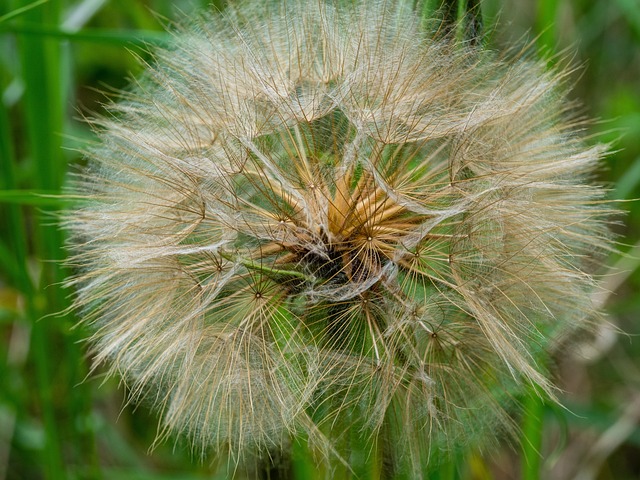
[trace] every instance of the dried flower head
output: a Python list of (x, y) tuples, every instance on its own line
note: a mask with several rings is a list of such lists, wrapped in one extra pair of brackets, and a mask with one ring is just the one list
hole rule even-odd
[(586, 185), (605, 148), (585, 146), (575, 131), (579, 126), (561, 92), (562, 75), (522, 58), (507, 60), (480, 49), (428, 34), (410, 9), (367, 2), (342, 6), (317, 0), (296, 0), (269, 7), (241, 7), (220, 18), (211, 15), (176, 33), (172, 48), (156, 52), (156, 63), (120, 104), (110, 107), (114, 117), (98, 120), (100, 143), (88, 150), (89, 167), (74, 179), (73, 189), (87, 197), (66, 219), (75, 252), (77, 305), (95, 329), (93, 343), (96, 360), (129, 382), (135, 397), (151, 399), (162, 410), (165, 432), (185, 433), (198, 447), (228, 448), (234, 455), (284, 448), (292, 436), (302, 436), (316, 450), (348, 460), (350, 435), (384, 442), (394, 465), (420, 472), (435, 450), (471, 442), (498, 423), (508, 423), (502, 410), (526, 384), (553, 394), (544, 366), (545, 353), (591, 314), (592, 281), (584, 258), (607, 245), (600, 188)]

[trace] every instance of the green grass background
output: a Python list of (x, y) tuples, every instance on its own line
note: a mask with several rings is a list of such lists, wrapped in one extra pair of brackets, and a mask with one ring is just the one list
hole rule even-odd
[[(77, 319), (67, 312), (71, 293), (60, 285), (69, 272), (62, 267), (64, 235), (57, 227), (55, 213), (65, 206), (58, 194), (72, 165), (83, 162), (76, 149), (93, 136), (79, 112), (100, 112), (105, 90), (124, 87), (140, 70), (134, 54), (143, 54), (143, 44), (166, 41), (161, 24), (209, 5), (209, 1), (129, 0), (0, 0), (0, 479), (179, 479), (226, 478), (217, 466), (193, 460), (184, 444), (167, 442), (150, 451), (158, 423), (153, 412), (126, 404), (126, 394), (114, 379), (105, 381), (98, 372), (87, 378), (90, 365), (83, 342), (88, 332), (74, 326)], [(596, 353), (587, 360), (574, 354), (559, 356), (555, 373), (564, 391), (562, 408), (543, 404), (533, 396), (524, 402), (522, 443), (485, 453), (472, 452), (437, 473), (439, 478), (504, 479), (640, 479), (640, 348), (638, 316), (640, 312), (640, 201), (620, 202), (626, 214), (614, 228), (625, 254), (612, 256), (602, 272), (611, 294), (604, 299), (611, 323), (626, 334), (613, 335), (603, 330)], [(640, 0), (484, 0), (481, 5), (491, 47), (521, 45), (534, 39), (537, 48), (549, 55), (559, 52), (575, 66), (573, 97), (582, 101), (584, 113), (599, 120), (590, 127), (591, 141), (615, 141), (615, 150), (599, 171), (597, 180), (610, 186), (612, 199), (631, 200), (640, 197)]]

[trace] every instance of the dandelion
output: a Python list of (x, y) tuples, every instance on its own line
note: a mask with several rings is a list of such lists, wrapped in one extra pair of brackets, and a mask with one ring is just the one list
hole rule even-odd
[(348, 462), (351, 438), (365, 439), (372, 453), (383, 444), (387, 469), (419, 475), (441, 452), (480, 442), (512, 427), (506, 413), (515, 395), (532, 385), (553, 397), (554, 389), (545, 366), (547, 354), (593, 315), (588, 257), (607, 246), (602, 190), (588, 183), (606, 147), (585, 147), (563, 91), (564, 76), (524, 58), (509, 59), (429, 33), (409, 8), (366, 2), (345, 6), (313, 0), (297, 0), (270, 6), (231, 8), (224, 17), (206, 16), (174, 34), (173, 47), (156, 52), (155, 64), (120, 103), (110, 107), (112, 117), (99, 119), (99, 142), (88, 150), (88, 167), (73, 179), (73, 190), (86, 198), (66, 218), (74, 250), (76, 305), (95, 332), (92, 339), (96, 365), (105, 364), (129, 385), (134, 398), (152, 401), (162, 413), (162, 435), (184, 434), (201, 450), (228, 451), (236, 458), (288, 449), (293, 437), (304, 438), (317, 455)]

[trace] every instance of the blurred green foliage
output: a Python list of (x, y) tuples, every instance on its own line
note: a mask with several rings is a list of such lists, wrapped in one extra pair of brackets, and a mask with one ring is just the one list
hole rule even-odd
[[(59, 264), (65, 255), (63, 233), (56, 227), (56, 214), (65, 201), (52, 195), (62, 192), (65, 178), (82, 160), (77, 149), (93, 136), (82, 116), (101, 112), (105, 94), (124, 87), (142, 69), (136, 57), (148, 58), (143, 46), (168, 41), (163, 26), (200, 8), (212, 8), (209, 1), (132, 0), (6, 0), (0, 4), (0, 352), (0, 479), (185, 479), (227, 477), (224, 466), (199, 462), (180, 441), (158, 444), (151, 452), (158, 419), (142, 405), (127, 405), (126, 394), (113, 379), (103, 382), (100, 370), (92, 372), (82, 341), (87, 335), (67, 310), (71, 293), (61, 286), (69, 272)], [(566, 391), (565, 410), (532, 402), (540, 421), (525, 422), (523, 443), (541, 451), (540, 461), (519, 462), (517, 447), (484, 457), (470, 455), (453, 468), (440, 472), (441, 478), (576, 478), (631, 479), (640, 477), (640, 406), (640, 346), (632, 337), (639, 332), (637, 320), (640, 309), (640, 247), (640, 202), (628, 200), (640, 198), (640, 3), (636, 0), (484, 0), (481, 4), (489, 47), (519, 46), (531, 41), (548, 56), (560, 51), (559, 61), (579, 68), (571, 75), (576, 84), (571, 96), (580, 100), (585, 116), (599, 119), (589, 127), (593, 141), (613, 142), (613, 152), (602, 168), (598, 181), (608, 184), (625, 214), (614, 227), (623, 251), (632, 252), (629, 256), (614, 255), (601, 269), (613, 291), (606, 299), (612, 325), (631, 335), (614, 337), (607, 345), (607, 331), (603, 331), (596, 356), (588, 362), (571, 357), (559, 358), (557, 372)], [(544, 426), (539, 442), (532, 437)]]

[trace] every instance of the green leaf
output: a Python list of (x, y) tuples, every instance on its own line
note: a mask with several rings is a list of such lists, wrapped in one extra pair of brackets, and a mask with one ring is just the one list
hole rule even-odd
[(19, 25), (0, 25), (0, 33), (20, 34), (25, 36), (46, 37), (69, 40), (76, 42), (89, 42), (130, 46), (165, 45), (169, 43), (171, 37), (168, 33), (140, 30), (131, 30), (85, 29), (78, 31), (34, 24), (21, 24)]
[(32, 3), (16, 9), (0, 17), (0, 23), (2, 23), (12, 19), (16, 18), (32, 9), (37, 7), (49, 1), (50, 0), (38, 0)]

